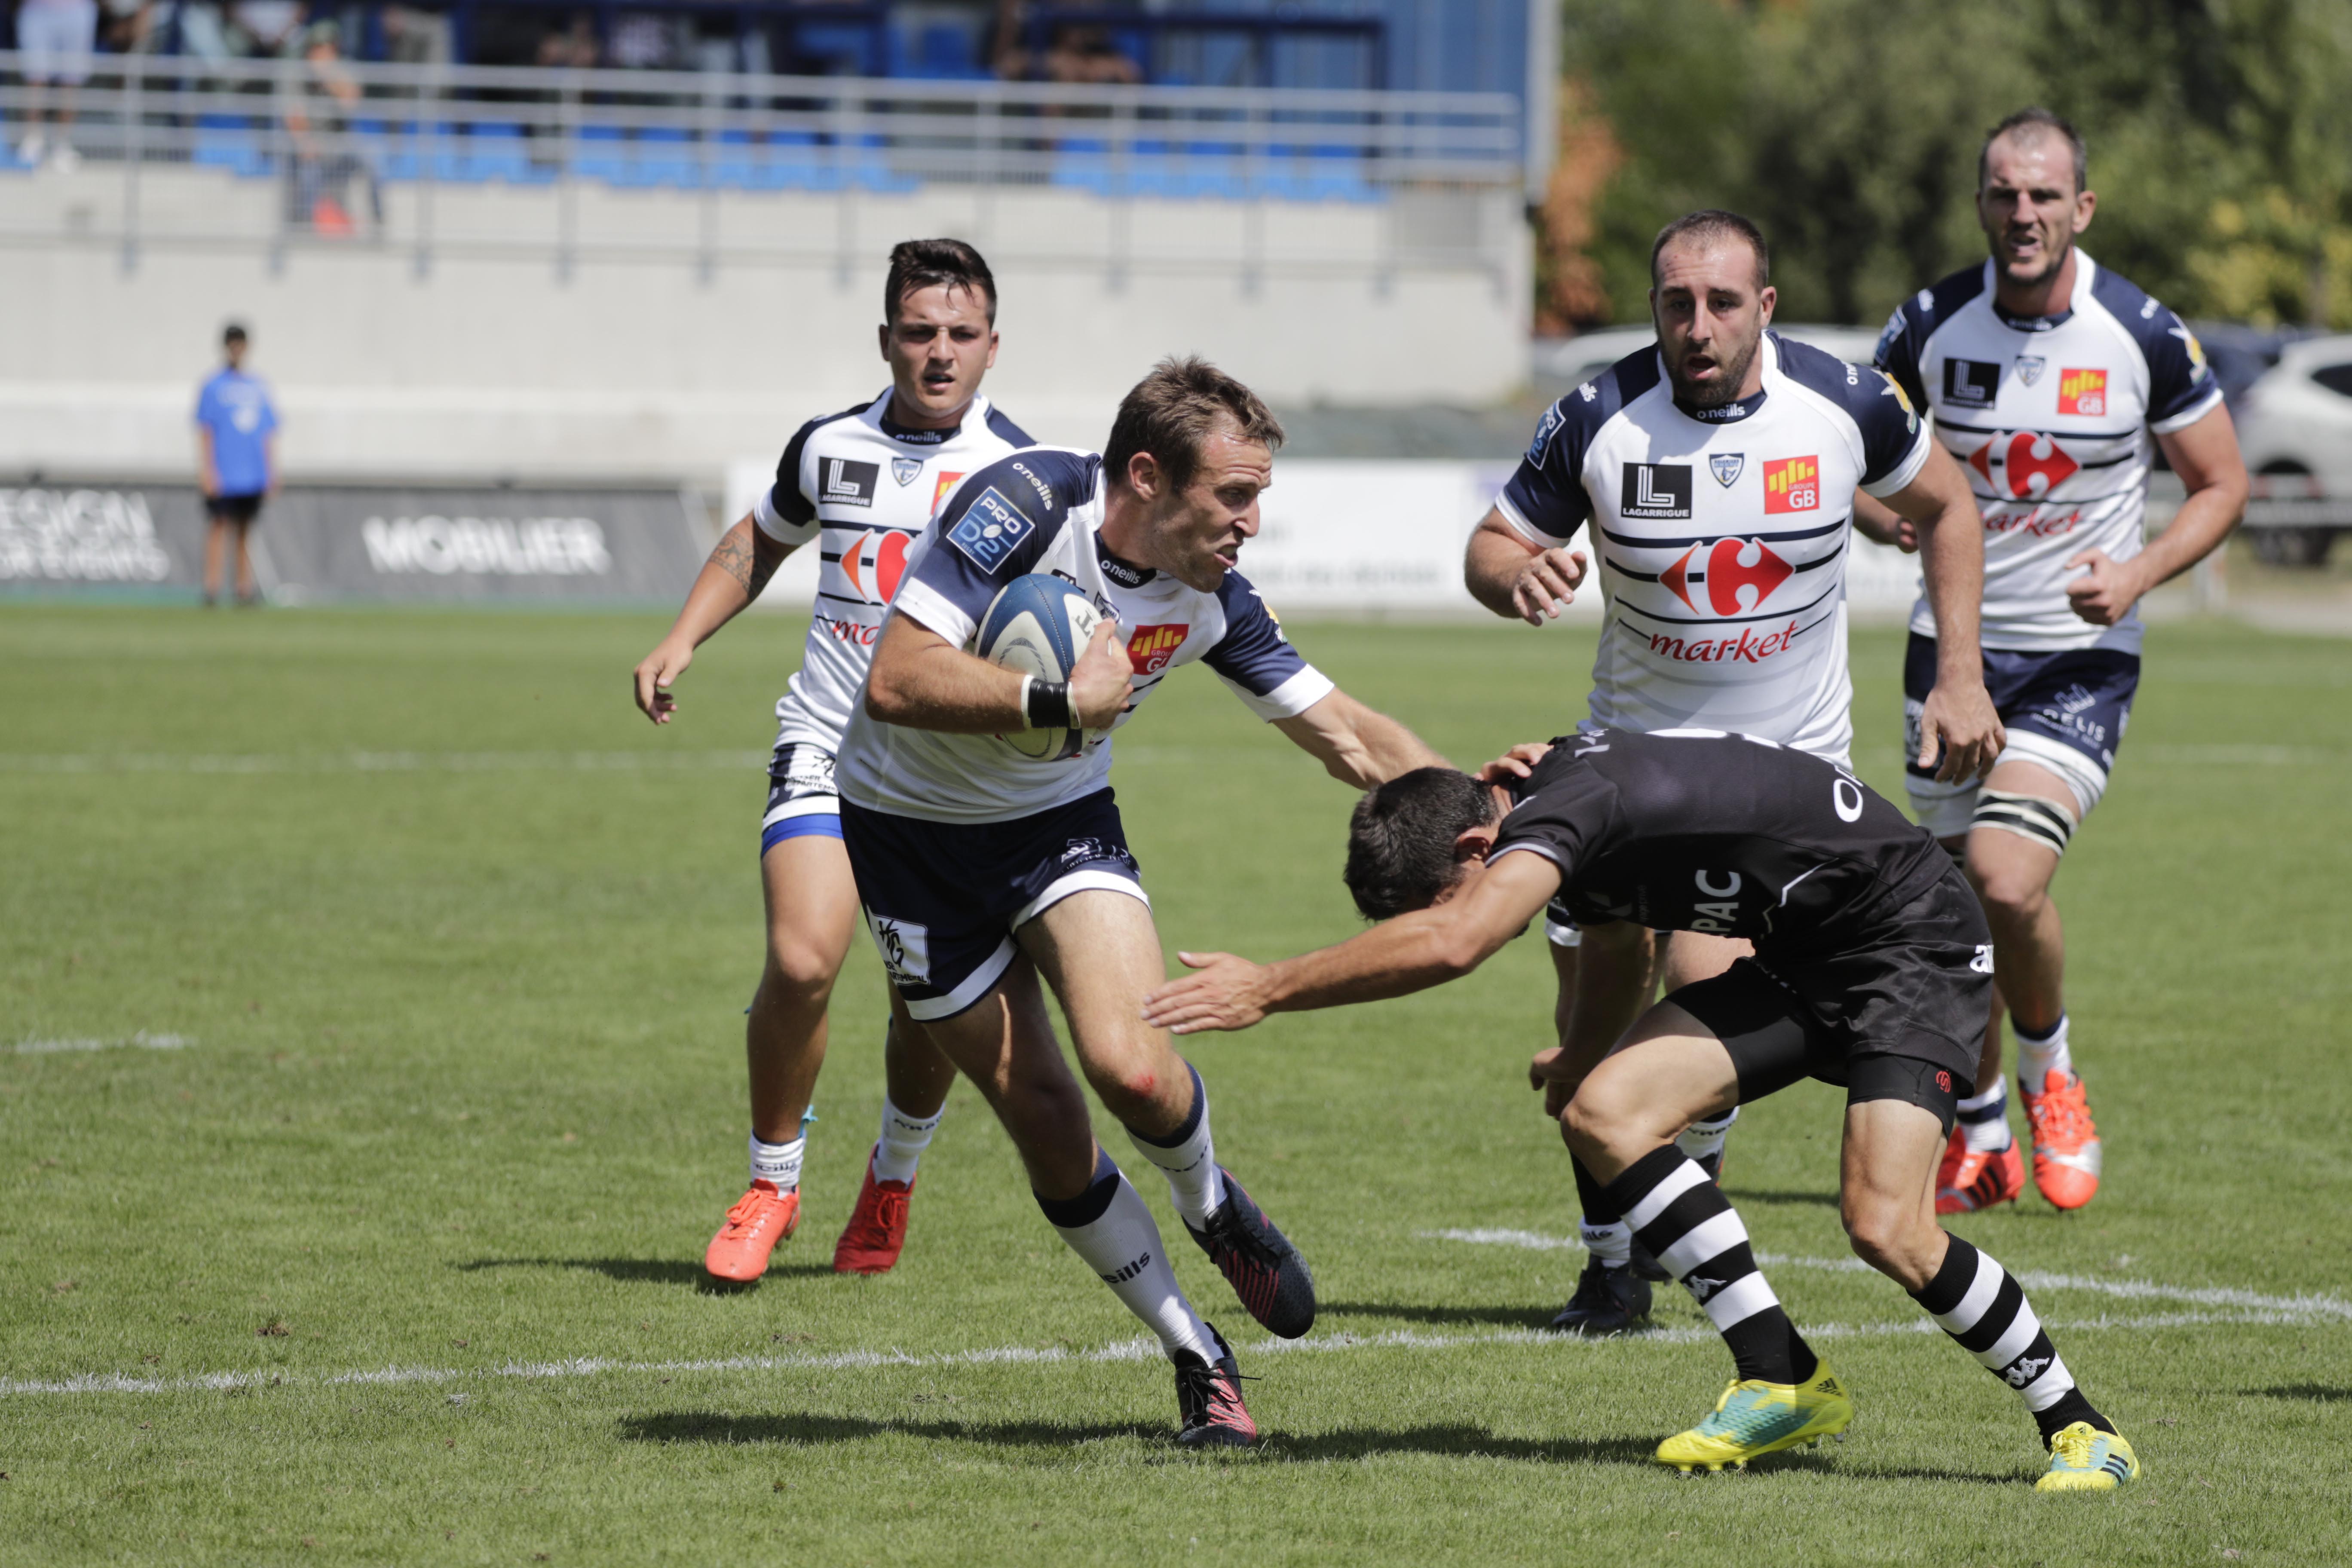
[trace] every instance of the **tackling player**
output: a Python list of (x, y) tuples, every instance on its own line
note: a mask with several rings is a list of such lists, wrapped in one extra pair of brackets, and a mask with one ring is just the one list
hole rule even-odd
[[(2063, 933), (2049, 886), (2075, 829), (2103, 795), (2138, 684), (2142, 630), (2137, 601), (2219, 547), (2242, 516), (2249, 485), (2230, 416), (2195, 337), (2173, 312), (2075, 247), (2095, 208), (2082, 141), (2063, 119), (2028, 108), (1990, 132), (1980, 156), (1978, 211), (1992, 258), (1922, 290), (1895, 311), (1878, 345), (1877, 363), (1932, 413), (1939, 441), (1965, 464), (1983, 514), (1986, 563), (1980, 657), (2008, 740), (1984, 784), (1923, 767), (1935, 748), (1916, 731), (1930, 677), (1949, 667), (1958, 628), (1915, 608), (1904, 681), (1915, 759), (1907, 784), (1916, 816), (1964, 859), (1991, 923), (1999, 963), (1999, 997), (1974, 1080), (1983, 1092), (1962, 1104), (1940, 1181), (1939, 1213), (1969, 1211), (2019, 1197), (2024, 1173), (2006, 1120), (1998, 1006), (2004, 1001), (2018, 1037), (2020, 1091), (2032, 1132), (2034, 1184), (2061, 1210), (2087, 1205), (2099, 1184), (2103, 1150), (2072, 1055), (2063, 995)], [(2188, 500), (2163, 534), (2143, 544), (2143, 521), (2155, 447), (2187, 486)], [(1866, 530), (1908, 545), (1899, 521), (1863, 503)]]
[[(1434, 755), (1402, 726), (1353, 700), (1303, 661), (1234, 563), (1257, 521), (1281, 427), (1249, 389), (1196, 358), (1163, 362), (1124, 398), (1103, 456), (1038, 447), (970, 476), (912, 554), (840, 752), (841, 823), (869, 922), (901, 1005), (992, 1104), (1020, 1152), (1038, 1204), (1063, 1238), (1157, 1336), (1175, 1364), (1184, 1444), (1246, 1444), (1256, 1437), (1230, 1349), (1186, 1300), (1150, 1209), (1092, 1136), (1087, 1104), (1056, 1044), (1039, 979), (1059, 998), (1085, 1076), (1142, 1158), (1163, 1170), (1176, 1212), (1258, 1322), (1285, 1338), (1307, 1332), (1316, 1306), (1306, 1263), (1216, 1160), (1202, 1078), (1139, 1014), (1142, 995), (1165, 976), (1160, 942), (1108, 782), (1110, 736), (1178, 666), (1207, 663), (1244, 703), (1343, 780), (1361, 788), (1432, 763)], [(977, 626), (1003, 587), (1028, 573), (1050, 573), (1079, 587), (1106, 616), (1067, 681), (1044, 681), (992, 664), (971, 651)], [(1075, 759), (1033, 761), (995, 737), (1009, 731), (1081, 728), (1096, 732)]]
[[(787, 554), (816, 541), (824, 557), (802, 666), (782, 700), (760, 845), (767, 921), (767, 961), (745, 1026), (751, 1100), (751, 1183), (708, 1246), (705, 1265), (714, 1278), (747, 1283), (764, 1273), (773, 1247), (797, 1228), (807, 1109), (826, 1050), (828, 998), (856, 928), (857, 895), (842, 840), (834, 759), (909, 549), (960, 478), (1032, 441), (979, 393), (998, 350), (993, 277), (979, 253), (960, 240), (905, 241), (891, 251), (879, 340), (892, 385), (875, 401), (808, 422), (786, 446), (773, 488), (720, 540), (670, 632), (634, 672), (637, 704), (657, 724), (668, 723), (678, 707), (670, 691), (699, 645), (756, 598)], [(952, 1080), (952, 1068), (893, 1027), (881, 1134), (834, 1262), (841, 1272), (881, 1272), (894, 1265), (904, 1241), (910, 1189)]]
[(1178, 1033), (1247, 1027), (1267, 1015), (1406, 994), (1468, 973), (1549, 905), (1597, 930), (1611, 922), (1738, 934), (1754, 954), (1667, 995), (1622, 1036), (1583, 1031), (1538, 1057), (1532, 1072), (1577, 1156), (1717, 1330), (1736, 1361), (1735, 1379), (1697, 1426), (1664, 1440), (1654, 1458), (1679, 1469), (1716, 1469), (1844, 1430), (1854, 1412), (1848, 1390), (1798, 1331), (1758, 1267), (1743, 1223), (1721, 1191), (1673, 1141), (1687, 1124), (1812, 1077), (1845, 1089), (1841, 1214), (1857, 1255), (1905, 1288), (1944, 1331), (2021, 1397), (2050, 1453), (2040, 1489), (2111, 1489), (2140, 1473), (2130, 1447), (2078, 1389), (2015, 1279), (1987, 1254), (1941, 1230), (1933, 1213), (1937, 1159), (1973, 1068), (1990, 1000), (1991, 943), (1977, 899), (1937, 842), (1841, 767), (1791, 747), (1704, 729), (1646, 734), (1601, 727), (1490, 763), (1482, 781), (1444, 768), (1419, 770), (1369, 793), (1353, 815), (1346, 878), (1364, 915), (1385, 922), (1347, 942), (1264, 968), (1225, 953), (1179, 955), (1198, 972), (1154, 990), (1145, 1016)]
[[(1658, 340), (1559, 400), (1544, 416), (1524, 461), (1469, 542), (1466, 584), (1489, 609), (1542, 626), (1585, 580), (1586, 558), (1566, 549), (1579, 527), (1589, 523), (1608, 608), (1592, 673), (1589, 724), (1647, 731), (1696, 724), (1757, 734), (1845, 764), (1852, 731), (1844, 587), (1850, 497), (1860, 488), (1914, 522), (1923, 542), (1931, 613), (1957, 650), (1933, 675), (1923, 717), (1927, 757), (1942, 747), (1941, 775), (1957, 781), (1979, 774), (2000, 746), (2000, 730), (1967, 641), (1973, 637), (1984, 547), (1966, 481), (1887, 378), (1768, 331), (1776, 300), (1762, 234), (1737, 214), (1702, 210), (1664, 227), (1654, 244), (1652, 304)], [(1706, 922), (1674, 935), (1654, 960), (1651, 933), (1638, 925), (1611, 925), (1584, 944), (1569, 916), (1556, 910), (1545, 925), (1559, 977), (1558, 1029), (1583, 1026), (1614, 1037), (1650, 1002), (1655, 961), (1668, 990), (1721, 973), (1748, 945)], [(1646, 1258), (1589, 1172), (1577, 1171), (1589, 1264), (1553, 1327), (1592, 1335), (1622, 1331), (1649, 1310), (1649, 1279), (1667, 1276)], [(1716, 1173), (1730, 1114), (1690, 1129), (1682, 1146)]]

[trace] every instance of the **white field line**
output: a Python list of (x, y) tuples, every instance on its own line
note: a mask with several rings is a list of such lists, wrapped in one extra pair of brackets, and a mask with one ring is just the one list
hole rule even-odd
[(43, 1054), (97, 1051), (120, 1048), (139, 1048), (153, 1050), (173, 1050), (186, 1048), (198, 1044), (194, 1037), (171, 1034), (155, 1034), (141, 1031), (127, 1037), (105, 1038), (26, 1038), (12, 1047), (16, 1054)]
[[(2124, 1300), (2176, 1301), (2199, 1306), (2279, 1313), (2311, 1321), (2352, 1320), (2352, 1300), (2324, 1295), (2277, 1296), (2232, 1288), (2179, 1287), (2147, 1281), (2109, 1279), (2024, 1269), (2011, 1270), (2022, 1288), (2033, 1291), (2085, 1291)], [(1417, 1233), (1423, 1237), (1538, 1250), (1583, 1250), (1580, 1239), (1511, 1229), (1447, 1229)], [(1762, 1266), (1841, 1272), (1871, 1272), (1870, 1267), (1856, 1258), (1818, 1258), (1757, 1251), (1756, 1259)]]
[[(0, 1397), (98, 1394), (152, 1394), (272, 1387), (436, 1384), (492, 1379), (546, 1381), (629, 1375), (815, 1372), (873, 1368), (939, 1369), (962, 1366), (1153, 1362), (1161, 1354), (1155, 1342), (1138, 1339), (1082, 1351), (1011, 1346), (918, 1355), (897, 1350), (646, 1362), (586, 1357), (467, 1369), (400, 1365), (338, 1373), (237, 1372), (166, 1379), (105, 1373), (49, 1380), (0, 1380)], [(1369, 1334), (1336, 1333), (1291, 1342), (1265, 1339), (1234, 1347), (1244, 1362), (1267, 1355), (1516, 1346), (1574, 1352), (1595, 1351), (1604, 1342), (1527, 1328), (1454, 1333), (1404, 1330)], [(2110, 1331), (2135, 1332), (2212, 1324), (2324, 1325), (2337, 1321), (2307, 1311), (2241, 1310), (2065, 1320), (2044, 1318), (2047, 1327), (2067, 1332)], [(1906, 1322), (1860, 1325), (1806, 1324), (1809, 1341), (1937, 1334), (1937, 1325), (1924, 1316)], [(1685, 1325), (1621, 1337), (1625, 1345), (1710, 1343), (1718, 1337), (1711, 1328)]]
[(0, 773), (58, 774), (161, 773), (238, 774), (279, 773), (681, 771), (765, 768), (771, 759), (765, 752), (732, 750), (647, 750), (621, 752), (352, 752), (305, 753), (92, 753), (0, 755)]

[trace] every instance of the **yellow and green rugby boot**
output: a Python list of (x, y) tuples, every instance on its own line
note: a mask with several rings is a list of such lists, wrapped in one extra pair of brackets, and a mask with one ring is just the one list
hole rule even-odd
[(2062, 1429), (2052, 1438), (2050, 1466), (2034, 1485), (2038, 1491), (2112, 1490), (2140, 1477), (2141, 1468), (2130, 1445), (2121, 1436), (2101, 1430), (2079, 1420)]
[(1687, 1474), (1696, 1469), (1743, 1468), (1754, 1458), (1841, 1434), (1853, 1418), (1853, 1405), (1826, 1362), (1821, 1362), (1811, 1379), (1801, 1384), (1781, 1384), (1753, 1379), (1731, 1383), (1710, 1414), (1696, 1426), (1665, 1439), (1655, 1451), (1654, 1459)]

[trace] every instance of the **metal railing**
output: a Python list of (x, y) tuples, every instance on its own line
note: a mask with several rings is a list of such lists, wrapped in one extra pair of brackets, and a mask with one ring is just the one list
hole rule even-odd
[[(991, 191), (1060, 187), (1109, 201), (1389, 204), (1404, 192), (1463, 196), (1517, 190), (1520, 176), (1520, 105), (1510, 94), (1205, 89), (419, 66), (291, 59), (201, 61), (184, 57), (100, 56), (75, 97), (76, 189), (118, 176), (116, 200), (47, 199), (9, 151), (0, 155), (0, 244), (112, 244), (129, 268), (147, 247), (408, 247), (423, 268), (436, 252), (555, 254), (560, 268), (591, 256), (686, 256), (701, 261), (807, 259), (832, 247), (750, 235), (745, 202), (784, 194), (893, 195), (940, 184)], [(0, 112), (11, 144), (40, 93), (21, 81), (22, 57), (0, 51)], [(592, 221), (608, 192), (667, 192), (686, 199), (633, 207), (629, 222)], [(1435, 232), (1422, 250), (1432, 258), (1490, 248), (1496, 239)], [(195, 196), (147, 175), (181, 168), (213, 172)], [(1411, 238), (1391, 245), (1397, 265), (1413, 264)]]

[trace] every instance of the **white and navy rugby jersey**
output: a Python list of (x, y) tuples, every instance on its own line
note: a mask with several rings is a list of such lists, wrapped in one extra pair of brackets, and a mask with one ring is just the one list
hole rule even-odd
[[(979, 469), (961, 486), (914, 549), (892, 609), (971, 651), (980, 620), (998, 594), (1020, 574), (1045, 572), (1071, 582), (1120, 624), (1135, 678), (1131, 707), (1111, 727), (1123, 727), (1174, 668), (1206, 662), (1253, 712), (1267, 721), (1297, 716), (1335, 689), (1291, 647), (1256, 591), (1236, 572), (1228, 571), (1215, 591), (1203, 593), (1112, 557), (1098, 542), (1105, 485), (1100, 457), (1066, 448), (1034, 447)], [(1111, 759), (1110, 735), (1097, 736), (1078, 757), (1053, 762), (1032, 761), (991, 735), (954, 734), (882, 723), (866, 715), (860, 702), (842, 742), (836, 778), (843, 797), (872, 810), (938, 821), (984, 823), (1032, 816), (1106, 787)]]
[[(1955, 273), (1902, 303), (1889, 319), (1875, 361), (1931, 413), (1937, 435), (1969, 471), (1987, 531), (1981, 642), (1988, 647), (2044, 651), (2102, 646), (2137, 653), (2142, 632), (2136, 614), (2113, 628), (2093, 626), (2072, 612), (2064, 586), (2080, 573), (2063, 563), (2095, 547), (2118, 562), (2139, 553), (2153, 449), (2149, 432), (2168, 433), (2193, 424), (2221, 403), (2221, 393), (2192, 333), (2170, 310), (2077, 249), (2075, 280), (2067, 310), (2047, 318), (2009, 318), (1995, 304), (1992, 263)], [(1912, 630), (1932, 637), (1935, 626), (1924, 596), (1913, 611)]]
[(1034, 445), (1033, 439), (982, 397), (975, 397), (959, 428), (920, 431), (898, 426), (888, 418), (888, 391), (871, 403), (808, 422), (785, 447), (773, 488), (754, 505), (755, 523), (773, 540), (799, 547), (822, 535), (818, 591), (801, 668), (776, 706), (783, 740), (803, 742), (834, 752), (858, 696), (888, 603), (905, 572), (910, 548), (961, 479), (1009, 452)]
[(1696, 726), (1755, 734), (1842, 763), (1852, 741), (1844, 575), (1853, 490), (1884, 497), (1910, 484), (1927, 457), (1929, 438), (1897, 386), (1885, 376), (1768, 331), (1759, 349), (1763, 384), (1756, 395), (1697, 414), (1677, 405), (1658, 350), (1645, 347), (1576, 389), (1547, 411), (1527, 456), (1495, 506), (1530, 543), (1556, 548), (1588, 521), (1607, 615), (1593, 669), (1590, 723), (1643, 731)]

